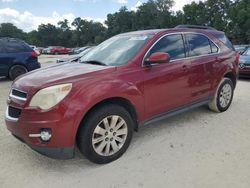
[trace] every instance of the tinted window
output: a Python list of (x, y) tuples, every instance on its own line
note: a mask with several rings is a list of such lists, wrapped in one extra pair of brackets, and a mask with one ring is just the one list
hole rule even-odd
[(212, 53), (217, 53), (219, 50), (217, 46), (211, 41), (210, 42)]
[(5, 53), (5, 46), (4, 41), (0, 40), (0, 53)]
[(157, 43), (156, 44), (150, 51), (149, 55), (148, 56), (152, 54), (152, 53), (159, 52), (165, 52), (169, 54), (171, 58), (171, 60), (179, 59), (180, 58), (184, 58), (185, 56), (185, 51), (184, 44), (183, 40), (182, 35), (178, 34), (172, 34), (174, 35), (169, 35), (164, 37)]
[(243, 55), (248, 56), (250, 56), (250, 48), (249, 48), (246, 50), (245, 51), (243, 54)]
[(32, 51), (32, 49), (23, 42), (21, 41), (9, 39), (8, 38), (5, 42), (7, 52), (10, 53), (28, 52)]
[(215, 34), (216, 37), (220, 40), (230, 49), (235, 50), (232, 44), (228, 38), (227, 38), (225, 34)]
[(187, 39), (190, 51), (189, 54), (189, 56), (196, 56), (210, 54), (212, 53), (212, 48), (211, 50), (210, 42), (208, 38), (202, 35), (196, 34), (186, 34)]

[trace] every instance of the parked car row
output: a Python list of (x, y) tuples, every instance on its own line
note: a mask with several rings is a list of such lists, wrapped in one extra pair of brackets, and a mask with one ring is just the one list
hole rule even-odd
[(71, 49), (69, 48), (58, 46), (50, 46), (50, 47), (43, 49), (42, 53), (45, 54), (50, 54), (54, 55), (63, 54), (68, 54)]
[(79, 61), (79, 59), (83, 57), (85, 55), (92, 49), (94, 48), (93, 46), (91, 47), (85, 48), (81, 53), (73, 55), (71, 55), (68, 57), (60, 59), (56, 59), (58, 60), (55, 62), (59, 63), (63, 63), (67, 62), (72, 63), (70, 62), (75, 62)]
[(78, 54), (82, 52), (91, 46), (80, 47), (74, 48), (68, 48), (60, 46), (49, 46), (49, 47), (42, 49), (41, 52), (43, 54), (52, 54), (50, 55), (66, 54), (73, 55)]

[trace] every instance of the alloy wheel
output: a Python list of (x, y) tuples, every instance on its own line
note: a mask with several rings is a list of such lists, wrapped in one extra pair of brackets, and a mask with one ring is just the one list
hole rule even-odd
[(221, 107), (226, 108), (229, 104), (231, 100), (232, 94), (232, 86), (231, 88), (230, 84), (226, 83), (228, 84), (225, 84), (222, 88), (220, 93), (219, 100)]
[(127, 124), (123, 118), (119, 116), (115, 115), (110, 116), (106, 117), (100, 121), (94, 130), (92, 137), (92, 145), (95, 152), (102, 156), (110, 156), (116, 153), (121, 149), (125, 142), (128, 134), (128, 128)]

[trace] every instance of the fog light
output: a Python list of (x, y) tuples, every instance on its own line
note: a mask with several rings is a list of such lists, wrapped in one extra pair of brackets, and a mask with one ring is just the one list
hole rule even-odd
[(40, 133), (40, 136), (43, 141), (49, 141), (52, 136), (51, 131), (50, 129), (42, 129)]

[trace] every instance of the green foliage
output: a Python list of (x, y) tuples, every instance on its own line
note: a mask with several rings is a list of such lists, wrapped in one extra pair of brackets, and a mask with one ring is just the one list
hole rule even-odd
[(19, 29), (11, 23), (2, 23), (0, 26), (0, 37), (12, 37), (24, 39), (26, 38), (26, 33), (25, 33), (20, 29)]
[(173, 12), (172, 8), (174, 4), (174, 0), (148, 0), (147, 2), (142, 4), (136, 11), (130, 11), (125, 7), (121, 7), (119, 11), (112, 14), (108, 14), (104, 25), (98, 22), (84, 20), (79, 17), (77, 18), (71, 23), (66, 19), (59, 22), (57, 26), (49, 24), (42, 24), (39, 26), (37, 31), (33, 31), (26, 33), (19, 29), (11, 23), (2, 23), (0, 26), (0, 37), (16, 37), (26, 40), (28, 43), (40, 46), (60, 45), (70, 47), (89, 45), (97, 44), (110, 37), (120, 33), (144, 29), (155, 28), (169, 28), (181, 24), (186, 24), (203, 25), (215, 27), (216, 29), (224, 31), (234, 43), (250, 43), (250, 0), (210, 0), (195, 2), (193, 2), (184, 6), (182, 11)]

